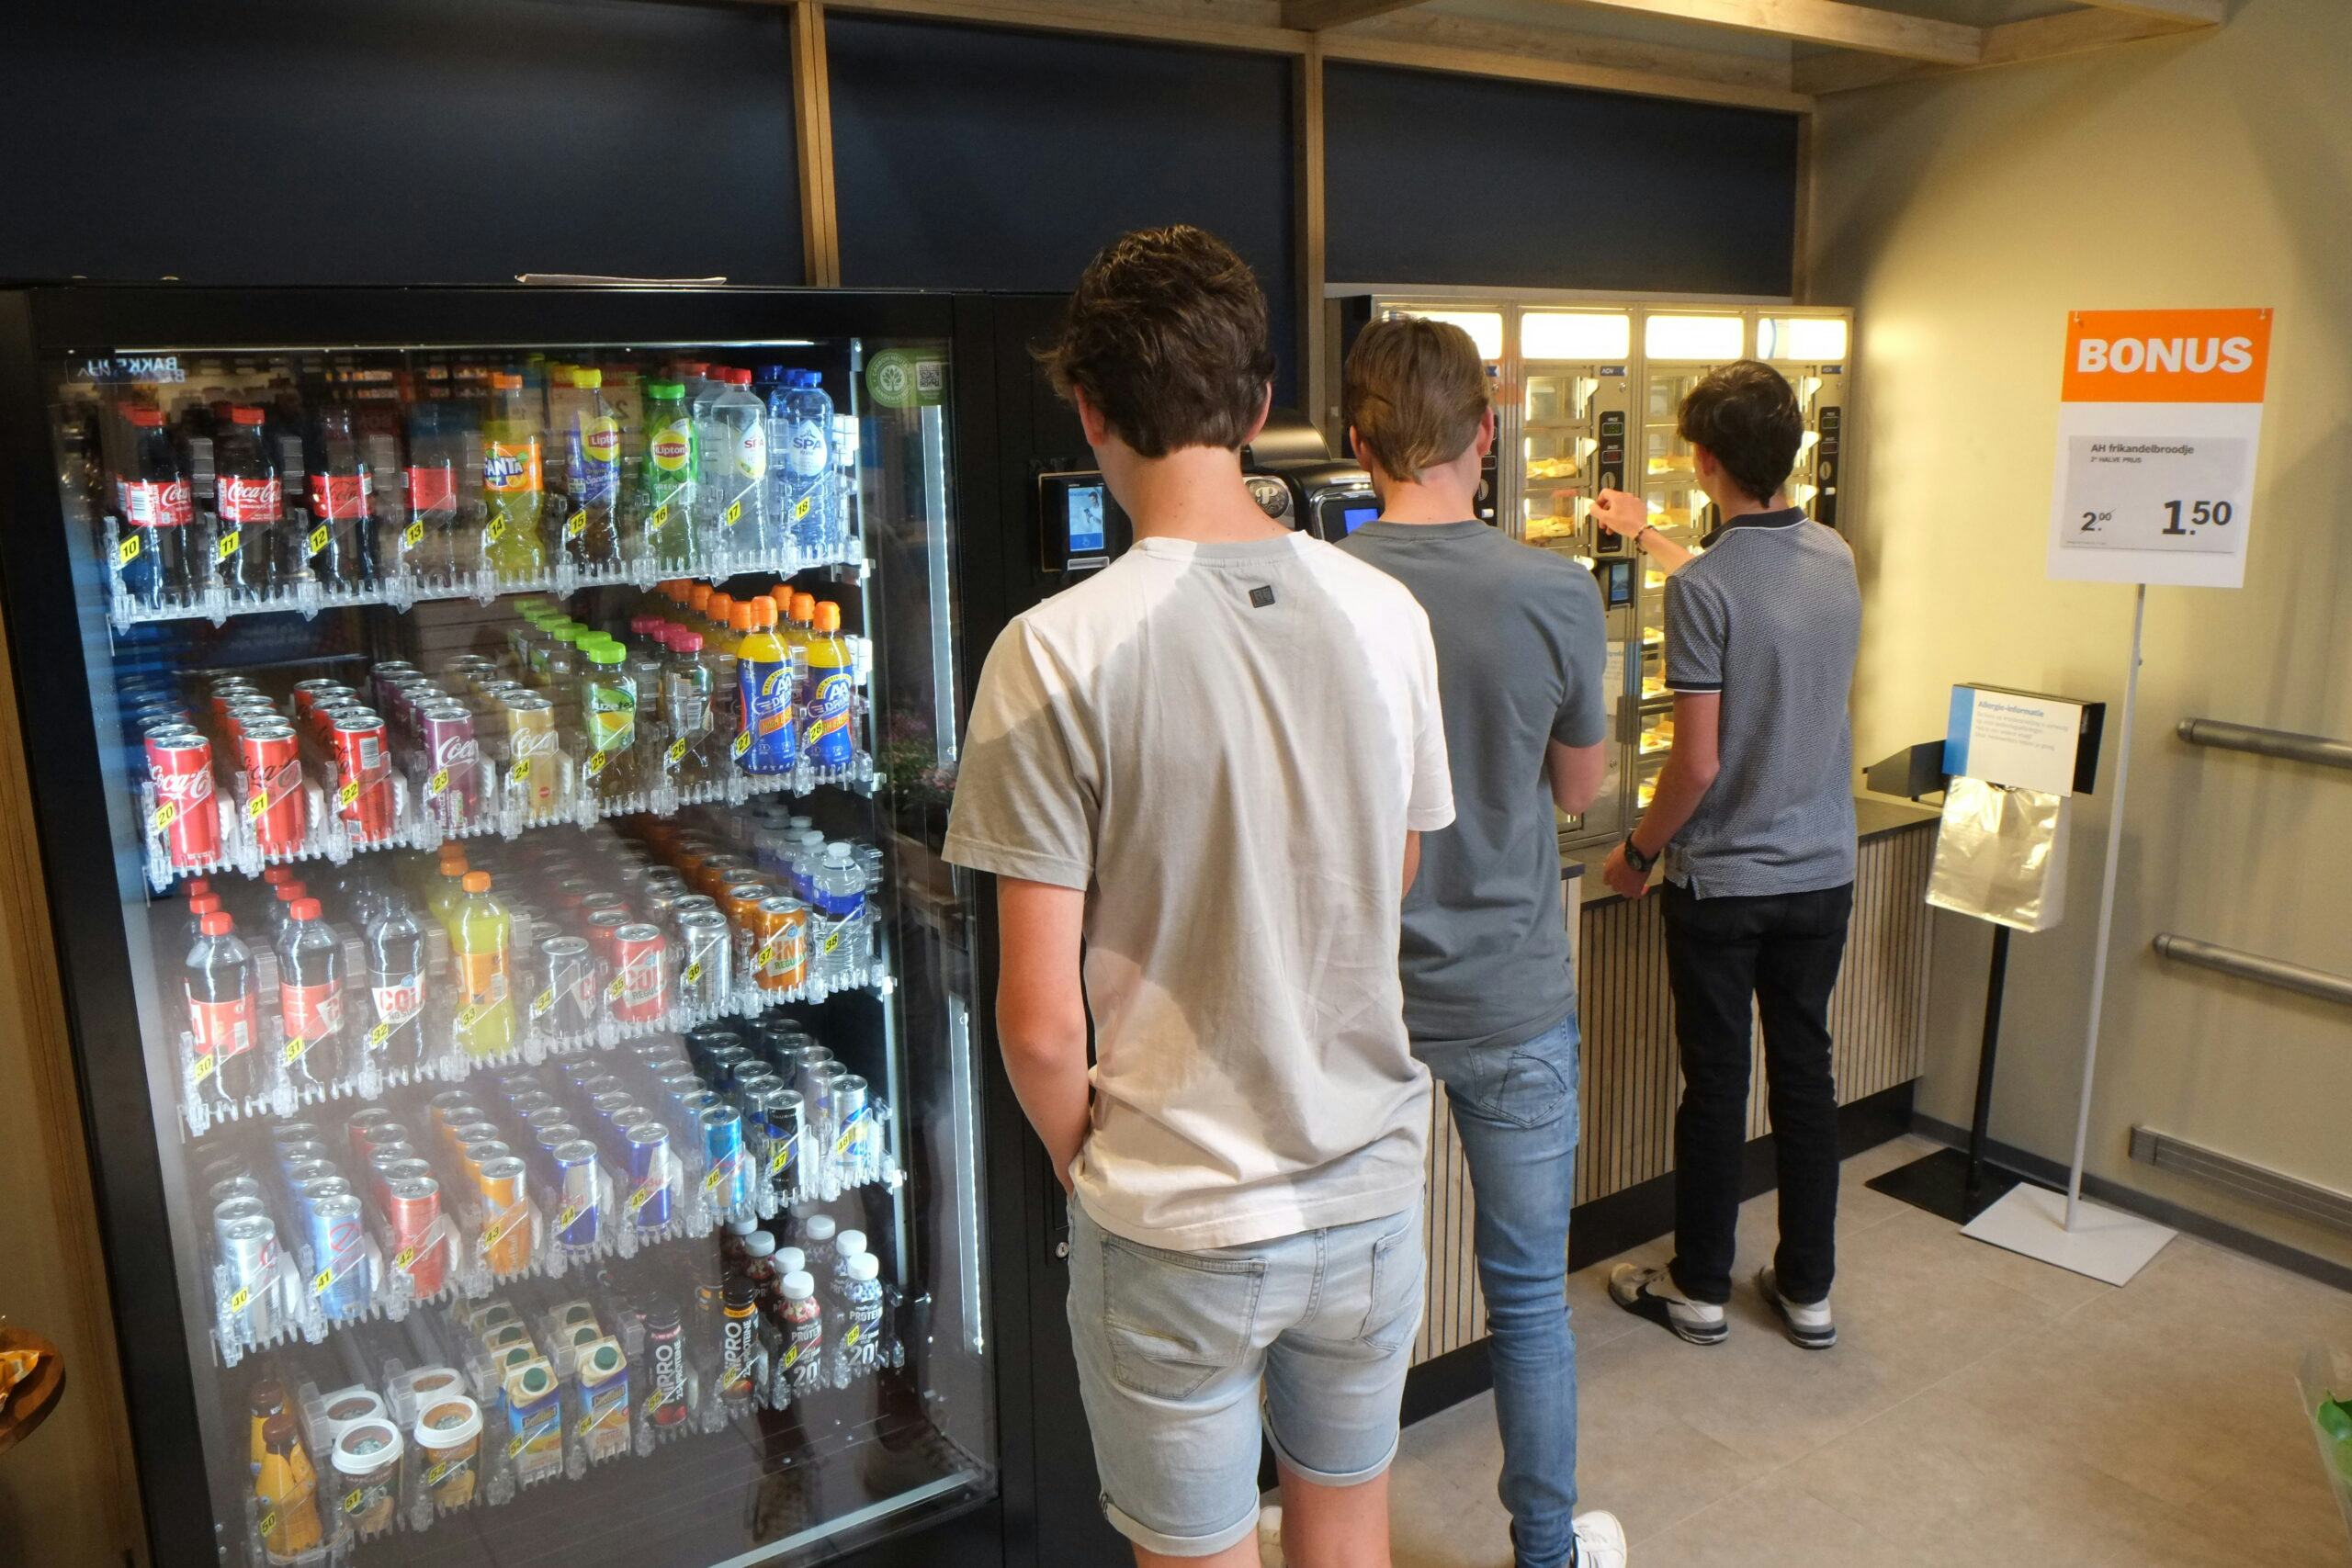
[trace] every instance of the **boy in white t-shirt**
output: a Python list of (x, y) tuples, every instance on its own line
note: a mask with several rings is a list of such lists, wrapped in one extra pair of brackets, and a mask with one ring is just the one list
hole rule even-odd
[[(1183, 226), (1127, 234), (1094, 258), (1046, 361), (1136, 530), (1136, 547), (1106, 570), (1019, 616), (991, 649), (973, 707), (945, 851), (953, 863), (997, 874), (1001, 937), (997, 1021), (1010, 1079), (1072, 1199), (1070, 1321), (1108, 1517), (1147, 1566), (1170, 1560), (1254, 1565), (1260, 1410), (1280, 1461), (1291, 1568), (1380, 1568), (1389, 1562), (1385, 1480), (1421, 1298), (1420, 1195), (1430, 1089), (1404, 1031), (1396, 962), (1400, 899), (1417, 864), (1419, 834), (1451, 823), (1453, 805), (1429, 625), (1411, 595), (1390, 577), (1267, 519), (1241, 482), (1239, 451), (1263, 423), (1272, 370), (1263, 296), (1245, 264), (1213, 235)], [(1086, 1066), (1090, 1008), (1097, 1066)]]

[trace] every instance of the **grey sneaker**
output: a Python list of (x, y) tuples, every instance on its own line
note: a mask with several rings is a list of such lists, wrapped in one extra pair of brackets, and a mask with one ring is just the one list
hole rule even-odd
[(1779, 1292), (1774, 1269), (1768, 1265), (1758, 1273), (1757, 1283), (1760, 1294), (1782, 1322), (1787, 1337), (1795, 1344), (1807, 1349), (1826, 1349), (1837, 1344), (1837, 1331), (1826, 1297), (1817, 1303), (1803, 1304), (1788, 1300)]
[(1623, 1310), (1663, 1325), (1687, 1342), (1699, 1345), (1717, 1345), (1727, 1337), (1728, 1324), (1722, 1305), (1695, 1303), (1685, 1297), (1665, 1269), (1623, 1263), (1612, 1270), (1609, 1285), (1611, 1296)]

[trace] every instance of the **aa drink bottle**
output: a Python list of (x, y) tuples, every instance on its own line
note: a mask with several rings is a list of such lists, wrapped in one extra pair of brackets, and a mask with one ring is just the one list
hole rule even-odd
[(203, 1096), (237, 1104), (260, 1095), (266, 1088), (266, 1059), (258, 1045), (254, 966), (249, 950), (234, 934), (232, 916), (215, 908), (200, 916), (200, 931), (187, 957), (183, 977), (192, 1049), (191, 1076)]
[(131, 457), (126, 472), (118, 479), (118, 501), (122, 526), (116, 547), (118, 572), (124, 592), (141, 606), (159, 609), (187, 603), (192, 588), (188, 542), (193, 516), (189, 477), (182, 467), (180, 451), (157, 408), (136, 408), (128, 415), (133, 436)]
[(848, 768), (854, 757), (853, 731), (854, 671), (849, 649), (839, 635), (840, 611), (837, 603), (822, 602), (816, 604), (813, 634), (808, 644), (808, 697), (804, 748), (809, 761), (820, 773)]
[(503, 372), (492, 374), (491, 404), (483, 433), (483, 488), (485, 511), (482, 526), (483, 561), (503, 580), (527, 580), (544, 572), (547, 562), (540, 529), (544, 495), (541, 428), (526, 399), (519, 373)]
[(218, 527), (213, 546), (218, 576), (235, 598), (266, 598), (278, 585), (284, 512), (277, 449), (266, 435), (263, 409), (243, 404), (231, 409), (228, 425), (218, 435), (215, 460), (215, 504)]
[(787, 648), (774, 633), (775, 607), (773, 600), (760, 595), (742, 606), (750, 627), (736, 648), (743, 732), (749, 742), (739, 760), (747, 772), (764, 774), (790, 773), (797, 764), (794, 665)]

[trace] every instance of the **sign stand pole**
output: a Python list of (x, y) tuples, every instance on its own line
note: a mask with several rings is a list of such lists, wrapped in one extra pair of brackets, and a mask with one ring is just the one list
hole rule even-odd
[(2172, 1229), (2096, 1203), (2086, 1204), (2081, 1198), (2120, 862), (2138, 681), (2143, 654), (2147, 587), (2136, 584), (2132, 647), (2118, 742), (2093, 962), (2081, 1091), (2073, 1156), (2063, 1206), (2057, 1194), (2031, 1185), (2019, 1185), (1963, 1228), (1963, 1234), (2116, 1285), (2125, 1284), (2175, 1236)]

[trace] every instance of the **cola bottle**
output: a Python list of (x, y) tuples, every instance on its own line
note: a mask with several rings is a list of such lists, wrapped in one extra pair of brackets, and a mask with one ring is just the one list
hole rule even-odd
[(189, 1032), (194, 1043), (193, 1075), (212, 1095), (236, 1104), (252, 1099), (266, 1090), (267, 1054), (259, 1049), (253, 960), (249, 949), (234, 935), (232, 916), (216, 908), (201, 916), (200, 930), (187, 954), (183, 974)]
[(323, 919), (319, 899), (304, 897), (291, 900), (277, 947), (279, 1007), (285, 1039), (282, 1053), (288, 1074), (297, 1089), (329, 1088), (344, 1075), (344, 984), (342, 943)]
[(348, 592), (358, 590), (373, 579), (372, 478), (349, 407), (332, 404), (322, 409), (311, 424), (306, 452), (310, 514), (301, 549), (310, 571), (326, 589)]
[(219, 525), (215, 549), (220, 577), (236, 598), (266, 599), (277, 586), (284, 509), (276, 446), (266, 437), (263, 410), (248, 404), (232, 407), (228, 424), (217, 435), (215, 457), (216, 511)]
[(364, 931), (373, 1023), (363, 1041), (368, 1058), (383, 1070), (408, 1069), (420, 1066), (424, 1054), (422, 1018), (425, 963), (424, 930), (406, 899), (395, 892), (385, 892)]
[(160, 409), (134, 408), (127, 413), (133, 439), (127, 469), (116, 481), (122, 525), (117, 544), (118, 574), (124, 592), (141, 606), (159, 609), (187, 604), (191, 586), (187, 542), (192, 513), (189, 477)]

